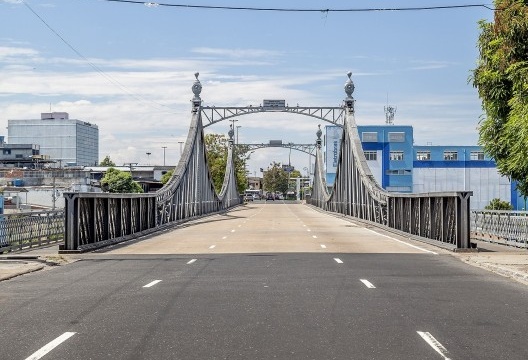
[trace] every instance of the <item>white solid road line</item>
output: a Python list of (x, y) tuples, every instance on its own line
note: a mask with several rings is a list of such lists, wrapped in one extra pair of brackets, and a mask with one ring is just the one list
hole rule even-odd
[(72, 336), (76, 334), (75, 332), (66, 332), (49, 343), (44, 346), (40, 349), (24, 360), (36, 360), (40, 359), (56, 347), (68, 339)]
[(435, 255), (438, 255), (438, 253), (426, 249), (397, 239), (383, 234), (377, 232), (367, 228), (364, 228), (364, 229), (374, 233), (376, 234), (390, 239), (401, 243), (416, 249), (426, 252), (431, 253)]
[(155, 280), (151, 282), (146, 285), (142, 286), (145, 288), (148, 288), (153, 286), (157, 284), (163, 280)]
[(197, 262), (197, 259), (193, 259), (189, 261), (188, 260), (187, 264), (191, 264), (195, 262), (196, 260)]
[(374, 285), (367, 280), (365, 279), (360, 279), (361, 282), (368, 288), (377, 288)]
[(212, 245), (208, 248), (210, 249), (214, 249), (216, 246), (217, 245)]
[(338, 264), (342, 264), (344, 262), (338, 258), (334, 258), (334, 259)]
[(444, 360), (450, 360), (448, 356), (449, 354), (448, 350), (438, 341), (428, 332), (424, 332), (418, 331), (417, 332), (434, 350), (444, 357)]
[(320, 247), (324, 249), (326, 249), (326, 245), (321, 244)]

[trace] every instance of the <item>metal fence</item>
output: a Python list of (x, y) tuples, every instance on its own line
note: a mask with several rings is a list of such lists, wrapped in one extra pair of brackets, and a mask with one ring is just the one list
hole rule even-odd
[(62, 210), (46, 211), (0, 215), (0, 253), (20, 250), (61, 242), (64, 240), (65, 218), (63, 209)]
[(528, 212), (524, 211), (509, 211), (487, 210), (471, 211), (471, 238), (491, 242), (499, 243), (522, 248), (528, 249)]

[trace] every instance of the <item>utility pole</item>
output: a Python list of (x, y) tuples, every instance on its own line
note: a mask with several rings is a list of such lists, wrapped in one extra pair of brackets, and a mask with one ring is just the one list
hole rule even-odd
[(182, 141), (177, 142), (179, 143), (180, 147), (180, 157), (182, 156), (183, 150), (183, 144), (184, 142)]
[(165, 166), (165, 158), (166, 150), (167, 146), (163, 146), (162, 149), (163, 147), (163, 166)]
[(147, 159), (147, 165), (150, 165), (149, 158), (151, 154), (151, 152), (146, 152), (147, 157), (148, 161)]

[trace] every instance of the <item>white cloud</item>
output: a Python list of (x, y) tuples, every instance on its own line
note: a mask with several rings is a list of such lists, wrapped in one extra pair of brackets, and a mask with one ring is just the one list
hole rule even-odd
[(204, 55), (210, 56), (214, 56), (232, 58), (273, 58), (278, 57), (282, 54), (280, 52), (260, 49), (252, 49), (230, 48), (232, 49), (220, 48), (200, 47), (191, 49), (191, 52)]

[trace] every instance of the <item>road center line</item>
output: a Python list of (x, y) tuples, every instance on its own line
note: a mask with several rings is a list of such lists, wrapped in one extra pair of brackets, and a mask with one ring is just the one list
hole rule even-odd
[(434, 350), (444, 357), (444, 360), (450, 360), (448, 356), (449, 354), (448, 350), (438, 341), (428, 332), (424, 332), (418, 331), (417, 332)]
[(231, 232), (234, 233), (235, 231), (235, 229), (232, 229)]
[(334, 259), (338, 264), (342, 264), (344, 262), (338, 258), (334, 258)]
[(217, 245), (212, 245), (208, 248), (210, 249), (214, 249), (216, 246)]
[(436, 255), (438, 255), (438, 253), (426, 249), (406, 242), (404, 241), (399, 240), (390, 236), (385, 235), (372, 230), (367, 228), (364, 228), (364, 229), (376, 234), (390, 239), (401, 243), (416, 249), (426, 252)]
[(311, 236), (316, 239), (318, 237), (315, 235)]
[(360, 279), (361, 282), (368, 288), (377, 288), (374, 285), (367, 280), (365, 279)]
[(187, 264), (191, 264), (195, 262), (197, 259), (193, 259), (189, 261), (188, 260)]
[(321, 244), (320, 247), (324, 249), (326, 249), (326, 245)]
[(68, 339), (72, 336), (76, 334), (75, 332), (66, 332), (41, 348), (37, 351), (27, 358), (24, 360), (36, 360), (40, 359), (56, 347)]
[(223, 236), (222, 239), (226, 239), (227, 237), (228, 236)]
[(311, 232), (311, 230), (309, 229), (306, 230), (309, 232)]
[(146, 285), (142, 286), (145, 288), (148, 288), (153, 286), (162, 281), (163, 280), (155, 280), (151, 282)]

